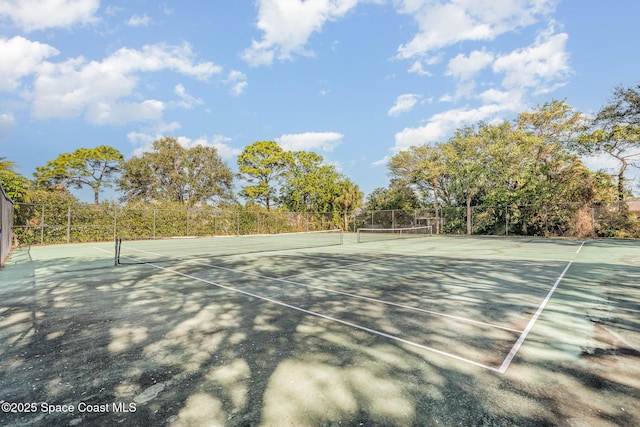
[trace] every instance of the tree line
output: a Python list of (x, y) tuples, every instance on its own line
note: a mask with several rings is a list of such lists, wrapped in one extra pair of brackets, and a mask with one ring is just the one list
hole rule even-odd
[[(126, 160), (117, 149), (104, 145), (63, 154), (37, 168), (31, 181), (15, 172), (15, 162), (0, 157), (0, 182), (13, 201), (47, 203), (57, 199), (74, 199), (69, 189), (88, 186), (94, 193), (94, 203), (98, 205), (100, 192), (105, 188), (116, 187), (123, 203), (176, 203), (188, 207), (211, 205), (229, 208), (241, 206), (237, 196), (244, 200), (244, 207), (259, 207), (268, 211), (274, 208), (299, 212), (347, 212), (365, 205), (369, 209), (405, 209), (430, 206), (437, 212), (444, 206), (460, 206), (466, 209), (467, 232), (471, 233), (472, 206), (539, 205), (561, 202), (585, 204), (597, 201), (624, 200), (632, 196), (629, 183), (625, 179), (629, 168), (640, 167), (640, 84), (629, 87), (616, 87), (609, 101), (591, 118), (562, 101), (553, 100), (521, 114), (515, 120), (498, 123), (478, 123), (459, 128), (445, 141), (414, 146), (395, 154), (388, 162), (389, 187), (375, 189), (364, 201), (360, 187), (314, 152), (284, 150), (274, 141), (259, 141), (247, 146), (237, 158), (238, 173), (234, 174), (214, 147), (198, 146), (187, 148), (171, 137), (164, 137), (154, 142), (150, 150)], [(617, 169), (613, 174), (603, 171), (591, 171), (582, 163), (581, 156), (604, 155), (616, 161)], [(240, 180), (241, 192), (233, 194), (234, 178)]]
[(31, 181), (15, 173), (15, 163), (0, 158), (2, 183), (14, 201), (43, 203), (74, 199), (69, 189), (87, 186), (94, 192), (94, 204), (98, 205), (100, 192), (106, 188), (115, 187), (121, 193), (120, 201), (124, 203), (165, 203), (183, 205), (187, 207), (208, 206), (233, 207), (240, 204), (233, 193), (233, 182), (236, 177), (244, 184), (239, 195), (245, 202), (245, 206), (258, 206), (270, 211), (274, 206), (296, 212), (344, 212), (360, 205), (363, 195), (359, 187), (332, 165), (326, 164), (322, 156), (312, 152), (298, 151), (285, 151), (274, 141), (259, 141), (247, 146), (237, 159), (239, 173), (235, 175), (213, 147), (199, 145), (186, 149), (176, 138), (164, 137), (154, 142), (151, 149), (126, 161), (117, 149), (105, 145), (92, 148), (81, 148), (71, 153), (65, 153), (37, 168)]

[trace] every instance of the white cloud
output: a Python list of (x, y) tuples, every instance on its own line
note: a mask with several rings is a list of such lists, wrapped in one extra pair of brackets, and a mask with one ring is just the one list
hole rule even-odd
[(151, 18), (147, 15), (146, 14), (142, 15), (135, 15), (129, 18), (128, 22), (127, 20), (127, 25), (133, 27), (144, 27), (149, 26), (152, 22)]
[(206, 80), (213, 75), (221, 72), (222, 68), (210, 62), (193, 63), (194, 56), (190, 44), (184, 43), (180, 46), (173, 46), (160, 43), (161, 44), (147, 45), (143, 46), (142, 50), (138, 50), (126, 48), (121, 48), (112, 55), (103, 61), (105, 68), (113, 68), (117, 72), (133, 72), (137, 71), (148, 72), (153, 72), (167, 69), (192, 77), (202, 80)]
[(46, 44), (31, 41), (19, 36), (10, 39), (0, 38), (0, 56), (2, 59), (0, 62), (0, 90), (7, 91), (16, 91), (20, 86), (20, 80), (24, 77), (34, 74), (38, 69), (43, 60), (49, 57), (58, 55), (59, 51), (51, 46)]
[(99, 125), (104, 125), (111, 124), (120, 125), (132, 122), (149, 121), (161, 121), (165, 105), (162, 101), (154, 100), (146, 100), (138, 103), (130, 102), (104, 102), (98, 101), (88, 105), (85, 116), (89, 122)]
[(393, 107), (389, 108), (388, 115), (391, 116), (396, 116), (402, 113), (411, 111), (421, 98), (420, 95), (414, 94), (404, 94), (397, 97), (396, 102)]
[(436, 120), (432, 120), (431, 122), (423, 126), (411, 128), (406, 128), (395, 134), (395, 145), (392, 150), (392, 151), (396, 152), (407, 149), (412, 146), (417, 146), (426, 144), (432, 142), (437, 141), (446, 136), (448, 132), (452, 129), (451, 126)]
[[(530, 46), (522, 47), (506, 53), (491, 52), (484, 48), (458, 54), (448, 60), (445, 75), (455, 79), (455, 92), (444, 94), (438, 98), (442, 102), (457, 102), (461, 99), (469, 100), (470, 105), (445, 111), (430, 117), (425, 125), (406, 128), (396, 134), (394, 146), (391, 151), (396, 152), (414, 145), (429, 143), (445, 139), (457, 128), (480, 121), (490, 122), (503, 120), (525, 109), (529, 96), (550, 91), (562, 85), (571, 71), (566, 50), (567, 34), (556, 34), (552, 20), (548, 27), (540, 30), (537, 38)], [(399, 48), (397, 58), (411, 60), (410, 72), (423, 75), (431, 75), (425, 66), (440, 63), (447, 52), (445, 48), (466, 41), (490, 41), (501, 35), (547, 20), (558, 0), (401, 0), (398, 9), (400, 13), (412, 14), (420, 29), (413, 39)], [(478, 79), (481, 72), (483, 79)]]
[(448, 66), (447, 74), (452, 76), (460, 80), (469, 80), (477, 73), (491, 64), (494, 59), (494, 55), (483, 50), (481, 51), (472, 51), (469, 55), (459, 54), (450, 60)]
[(320, 0), (314, 1), (292, 0), (258, 0), (258, 18), (256, 26), (263, 34), (261, 41), (253, 40), (251, 46), (244, 51), (242, 55), (243, 59), (254, 66), (271, 64), (274, 59), (283, 60), (291, 59), (293, 55), (312, 55), (305, 47), (310, 36), (315, 32), (319, 32), (327, 21), (336, 20), (344, 16), (358, 4), (358, 0)]
[(160, 120), (165, 107), (162, 101), (152, 100), (131, 102), (128, 98), (134, 96), (140, 73), (170, 70), (192, 77), (205, 80), (212, 75), (220, 72), (221, 68), (209, 62), (195, 63), (189, 45), (178, 46), (150, 45), (138, 50), (123, 48), (101, 61), (87, 61), (83, 58), (75, 58), (59, 63), (43, 63), (39, 68), (37, 77), (34, 82), (33, 103), (33, 115), (37, 118), (64, 118), (77, 117), (85, 114), (88, 121), (99, 124), (119, 124), (136, 121)]
[(330, 152), (338, 145), (342, 142), (343, 134), (335, 132), (305, 132), (307, 133), (293, 134), (286, 134), (276, 138), (276, 142), (286, 151), (309, 151), (320, 150), (326, 152)]
[(373, 162), (372, 161), (372, 165), (377, 166), (386, 166), (390, 160), (391, 158), (391, 156), (386, 156), (381, 159)]
[(237, 156), (241, 154), (242, 150), (233, 147), (227, 144), (232, 139), (221, 135), (215, 135), (209, 141), (210, 145), (216, 148), (221, 158), (226, 161), (230, 161), (235, 160)]
[(413, 63), (409, 69), (408, 72), (423, 76), (432, 76), (432, 73), (424, 69), (422, 62), (419, 60)]
[(0, 4), (0, 16), (8, 17), (16, 26), (28, 32), (35, 30), (41, 30), (51, 28), (69, 28), (78, 25), (83, 25), (92, 23), (97, 20), (95, 14), (100, 5), (99, 0), (3, 0)]
[(226, 161), (232, 160), (240, 154), (241, 154), (242, 150), (230, 146), (227, 143), (232, 139), (222, 135), (215, 135), (211, 137), (205, 136), (194, 139), (182, 136), (177, 138), (179, 143), (186, 148), (190, 148), (196, 146), (214, 147), (222, 159)]
[(431, 0), (427, 1), (413, 0), (400, 0), (398, 12), (413, 15), (418, 25), (419, 30), (412, 40), (398, 48), (398, 58), (405, 59), (423, 56), (433, 51), (464, 41), (483, 41), (492, 40), (502, 34), (532, 24), (552, 11), (557, 0)]
[(243, 94), (248, 86), (248, 82), (246, 80), (246, 75), (239, 71), (235, 70), (231, 70), (228, 75), (228, 77), (223, 82), (231, 87), (230, 92), (235, 96), (239, 96)]
[[(483, 105), (490, 104), (497, 104), (504, 105), (506, 110), (517, 111), (523, 107), (522, 98), (523, 95), (521, 91), (514, 90), (508, 91), (493, 89), (488, 89), (477, 96), (482, 101)], [(512, 104), (511, 107), (507, 105)]]
[(107, 5), (104, 9), (104, 13), (108, 16), (115, 16), (119, 14), (125, 10), (125, 8), (117, 6), (111, 5)]
[(175, 104), (179, 107), (187, 109), (191, 109), (196, 105), (201, 105), (205, 102), (202, 99), (194, 97), (188, 94), (185, 89), (183, 85), (179, 84), (174, 87), (174, 93), (181, 99)]
[(532, 87), (539, 93), (543, 93), (556, 88), (560, 80), (565, 78), (570, 74), (571, 70), (568, 64), (568, 56), (564, 48), (568, 37), (566, 33), (552, 34), (547, 31), (540, 35), (534, 44), (525, 48), (519, 49), (497, 58), (493, 65), (493, 72), (505, 74), (502, 84), (506, 89)]
[(491, 104), (483, 105), (477, 108), (465, 109), (466, 108), (448, 110), (433, 116), (426, 125), (413, 128), (406, 128), (395, 135), (395, 145), (392, 150), (396, 152), (407, 149), (412, 146), (422, 145), (440, 141), (447, 136), (461, 125), (475, 123), (481, 121), (490, 121), (497, 118), (500, 113), (511, 112), (511, 105), (496, 104)]

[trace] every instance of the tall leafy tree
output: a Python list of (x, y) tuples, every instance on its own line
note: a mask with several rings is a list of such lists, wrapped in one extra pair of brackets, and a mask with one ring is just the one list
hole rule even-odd
[(466, 207), (466, 214), (467, 234), (472, 234), (472, 205), (487, 187), (488, 169), (485, 162), (488, 142), (483, 137), (481, 130), (484, 124), (480, 124), (478, 128), (474, 126), (468, 126), (457, 130), (447, 143), (443, 144), (441, 148), (448, 174), (451, 178), (450, 186), (456, 196), (458, 202), (463, 201)]
[(37, 167), (34, 175), (37, 187), (50, 189), (62, 187), (71, 187), (79, 189), (86, 185), (94, 191), (94, 203), (99, 204), (99, 194), (102, 189), (113, 185), (117, 174), (121, 169), (124, 159), (122, 154), (116, 149), (109, 146), (103, 145), (95, 148), (81, 148), (71, 153), (65, 153), (60, 155), (55, 159), (49, 162), (43, 167)]
[(276, 142), (270, 141), (258, 141), (246, 147), (238, 157), (237, 162), (239, 169), (239, 178), (248, 183), (241, 190), (240, 195), (246, 199), (253, 201), (264, 206), (269, 210), (274, 203), (277, 202), (278, 192), (278, 182), (290, 162), (287, 153)]
[(420, 206), (419, 200), (415, 192), (403, 182), (398, 180), (393, 180), (388, 188), (376, 188), (368, 195), (366, 203), (367, 209), (374, 210), (407, 210), (416, 208)]
[(334, 165), (324, 164), (323, 157), (313, 152), (297, 151), (286, 153), (288, 163), (282, 176), (281, 197), (283, 205), (292, 211), (301, 212), (323, 212), (333, 209), (333, 201), (335, 197), (335, 186), (345, 178), (337, 171)]
[(585, 154), (605, 154), (614, 158), (618, 163), (618, 168), (616, 173), (618, 194), (618, 200), (624, 200), (626, 192), (625, 174), (630, 167), (640, 167), (640, 83), (636, 86), (627, 88), (619, 87), (614, 89), (612, 99), (597, 114), (593, 120), (591, 130), (582, 135), (574, 145), (578, 152)]
[(125, 193), (124, 200), (165, 201), (177, 202), (190, 206), (200, 203), (217, 202), (228, 200), (232, 198), (232, 190), (233, 174), (223, 161), (214, 147), (198, 145), (190, 148), (183, 147), (174, 137), (164, 137), (154, 142), (151, 150), (131, 159), (124, 164), (122, 177), (119, 182), (119, 188)]
[[(473, 205), (497, 206), (534, 204), (542, 208), (544, 204), (557, 201), (586, 202), (593, 197), (593, 176), (584, 166), (577, 156), (564, 149), (566, 135), (571, 135), (573, 131), (569, 126), (563, 128), (559, 125), (564, 119), (558, 115), (541, 120), (547, 113), (541, 112), (540, 117), (534, 114), (522, 118), (514, 125), (509, 122), (494, 124), (481, 123), (459, 129), (447, 142), (426, 146), (413, 147), (394, 156), (389, 164), (392, 176), (406, 185), (414, 185), (427, 194), (436, 189), (441, 199), (450, 204), (464, 205), (466, 209), (466, 232), (472, 233)], [(526, 221), (521, 221), (522, 226), (526, 228)]]
[(442, 188), (446, 189), (444, 182), (447, 179), (446, 168), (441, 148), (442, 144), (437, 143), (430, 145), (412, 146), (407, 150), (399, 152), (390, 159), (388, 166), (395, 187), (404, 186), (415, 190), (422, 199), (429, 199), (433, 202), (436, 218), (439, 214), (440, 202), (443, 196)]
[(26, 201), (28, 192), (29, 182), (27, 178), (19, 174), (15, 170), (16, 166), (15, 162), (7, 160), (7, 157), (0, 157), (0, 182), (6, 194), (15, 202), (22, 202)]
[(576, 138), (580, 134), (588, 128), (589, 122), (587, 117), (573, 108), (564, 101), (552, 100), (552, 101), (539, 105), (531, 111), (520, 113), (516, 120), (517, 129), (526, 133), (543, 139), (547, 145), (552, 145), (569, 146)]

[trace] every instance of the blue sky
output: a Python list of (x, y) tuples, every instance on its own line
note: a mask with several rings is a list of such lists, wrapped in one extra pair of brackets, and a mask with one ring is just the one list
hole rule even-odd
[[(512, 120), (516, 114), (552, 99), (564, 100), (585, 114), (597, 111), (609, 98), (615, 85), (631, 86), (640, 82), (640, 57), (638, 53), (640, 2), (629, 0), (319, 0), (194, 1), (3, 0), (0, 9), (0, 155), (16, 162), (25, 177), (63, 152), (105, 144), (117, 148), (128, 158), (144, 150), (156, 139), (165, 135), (177, 137), (184, 145), (203, 144), (215, 146), (230, 167), (236, 171), (236, 157), (249, 143), (273, 139), (286, 149), (316, 151), (367, 192), (388, 185), (386, 161), (395, 153), (410, 146), (446, 139), (458, 127), (480, 121)], [(592, 168), (613, 166), (604, 159), (588, 159)], [(91, 201), (90, 193), (79, 192), (81, 199)]]

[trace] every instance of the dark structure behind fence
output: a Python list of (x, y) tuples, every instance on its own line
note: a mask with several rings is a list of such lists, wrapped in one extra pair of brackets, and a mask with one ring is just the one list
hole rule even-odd
[(5, 193), (1, 185), (0, 186), (0, 267), (3, 266), (12, 246), (13, 234), (14, 206), (13, 202)]

